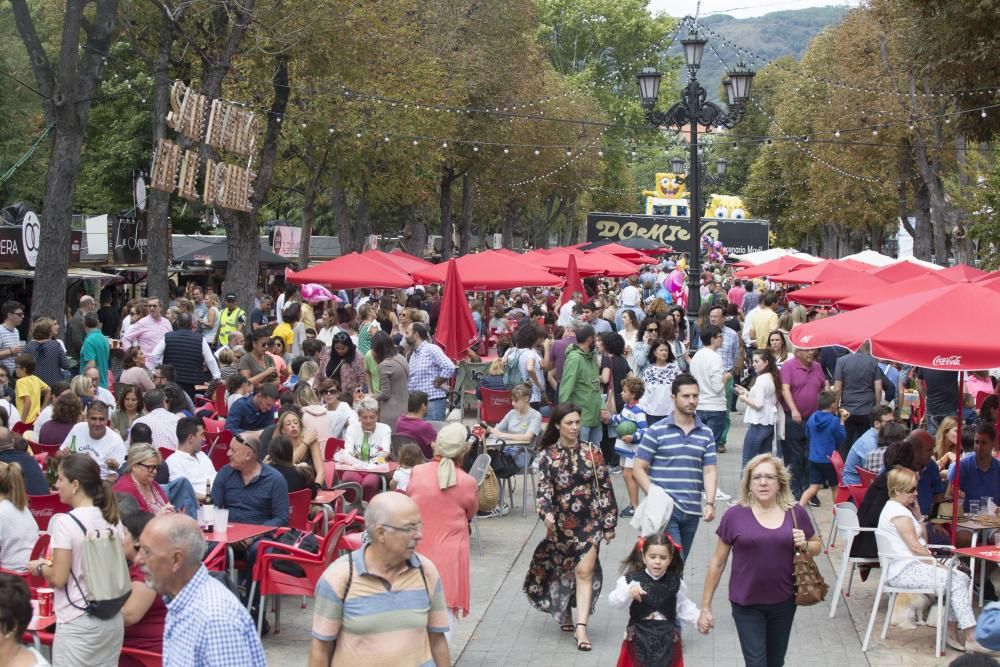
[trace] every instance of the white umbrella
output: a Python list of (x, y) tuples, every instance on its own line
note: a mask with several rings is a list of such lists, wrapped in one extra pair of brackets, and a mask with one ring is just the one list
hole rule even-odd
[(794, 249), (778, 248), (771, 249), (740, 255), (735, 255), (731, 256), (737, 261), (742, 262), (755, 266), (778, 258), (787, 255), (792, 255), (807, 261), (817, 262), (821, 259), (800, 251)]
[(895, 263), (896, 259), (875, 251), (869, 249), (861, 252), (850, 255), (840, 259), (850, 259), (871, 265), (875, 267), (880, 267)]

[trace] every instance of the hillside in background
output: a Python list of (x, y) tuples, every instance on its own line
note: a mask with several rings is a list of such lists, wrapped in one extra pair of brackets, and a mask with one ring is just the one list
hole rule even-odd
[[(850, 9), (844, 6), (829, 6), (776, 12), (759, 17), (739, 19), (723, 14), (708, 15), (699, 19), (699, 23), (733, 43), (769, 61), (789, 54), (799, 59), (812, 37), (828, 26), (836, 23)], [(698, 77), (712, 98), (718, 95), (718, 86), (725, 69), (710, 47), (714, 47), (730, 68), (736, 64), (735, 49), (706, 33), (709, 40)], [(679, 44), (670, 51), (681, 53)], [(759, 61), (751, 64), (758, 70), (761, 66)], [(687, 81), (685, 73), (681, 82)]]

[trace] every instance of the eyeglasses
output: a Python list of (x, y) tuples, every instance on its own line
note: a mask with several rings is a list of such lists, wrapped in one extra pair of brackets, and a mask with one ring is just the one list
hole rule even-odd
[(915, 493), (917, 490), (916, 486), (911, 488), (902, 490), (902, 493), (911, 494), (911, 493)]
[(145, 469), (149, 472), (155, 474), (159, 470), (160, 466), (159, 464), (143, 464), (139, 463), (141, 464), (136, 464), (136, 467), (140, 467)]
[(765, 482), (770, 483), (778, 480), (778, 476), (773, 474), (756, 474), (751, 477), (752, 482)]
[(645, 331), (648, 333), (656, 333), (658, 332), (658, 328), (647, 328)]
[(324, 390), (320, 392), (323, 396), (327, 395), (334, 395), (337, 393), (336, 390)]
[(395, 526), (387, 524), (382, 524), (383, 527), (402, 532), (410, 534), (422, 531), (424, 526), (423, 522), (418, 522), (409, 526), (401, 527)]

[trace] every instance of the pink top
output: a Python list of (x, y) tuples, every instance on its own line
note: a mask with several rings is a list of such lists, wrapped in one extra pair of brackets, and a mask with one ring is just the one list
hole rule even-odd
[(150, 482), (151, 497), (145, 492), (139, 488), (130, 474), (125, 474), (117, 480), (113, 488), (114, 492), (122, 492), (132, 496), (137, 500), (142, 510), (156, 514), (165, 506), (170, 503), (158, 483), (154, 481)]
[(416, 550), (436, 564), (441, 564), (440, 571), (446, 604), (457, 616), (468, 615), (470, 604), (470, 545), (469, 522), (478, 510), (478, 490), (475, 480), (461, 469), (457, 468), (457, 484), (444, 490), (439, 488), (438, 477), (438, 461), (432, 461), (413, 467), (406, 493), (418, 504), (424, 525), (423, 537)]
[(153, 359), (153, 351), (164, 338), (165, 334), (172, 331), (173, 327), (168, 319), (164, 317), (154, 320), (150, 315), (142, 318), (130, 327), (127, 333), (122, 336), (122, 340), (126, 348), (137, 344), (144, 352), (146, 359), (146, 367), (154, 371), (156, 363)]
[(967, 375), (965, 383), (965, 392), (971, 395), (974, 400), (980, 392), (994, 393), (994, 388), (990, 378), (982, 379), (971, 375)]

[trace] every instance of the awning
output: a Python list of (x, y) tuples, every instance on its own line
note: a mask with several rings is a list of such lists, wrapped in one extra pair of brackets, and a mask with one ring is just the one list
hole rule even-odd
[[(72, 279), (84, 280), (103, 279), (117, 279), (119, 276), (81, 267), (72, 267), (68, 269), (67, 276)], [(35, 275), (34, 270), (22, 269), (11, 269), (0, 269), (0, 275), (4, 276), (17, 277), (25, 279), (33, 280)]]

